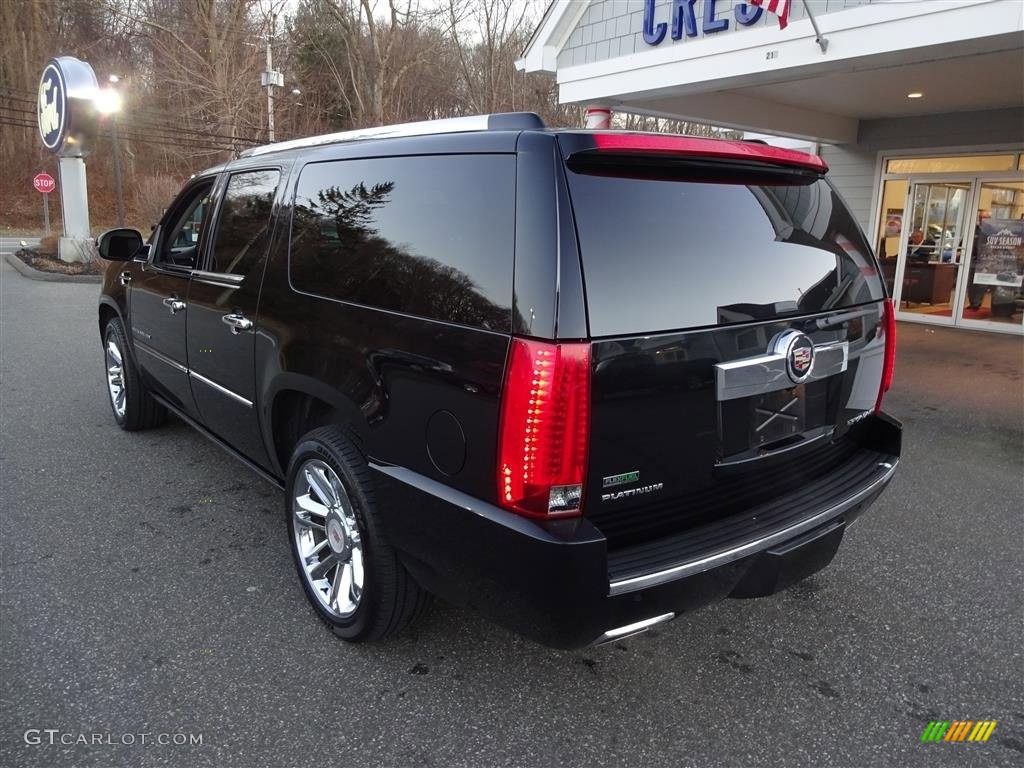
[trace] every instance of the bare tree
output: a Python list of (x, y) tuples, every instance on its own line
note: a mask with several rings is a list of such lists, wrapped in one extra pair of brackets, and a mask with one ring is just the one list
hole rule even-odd
[(168, 115), (175, 116), (180, 123), (202, 127), (209, 138), (219, 140), (204, 147), (192, 147), (188, 150), (191, 157), (216, 154), (223, 139), (231, 148), (243, 145), (242, 136), (255, 134), (265, 126), (265, 111), (260, 108), (259, 74), (263, 52), (261, 32), (269, 33), (261, 5), (255, 0), (139, 0), (138, 4), (125, 6), (118, 0), (106, 0), (112, 13), (134, 23), (133, 34), (145, 43), (151, 59), (149, 78), (150, 103)]
[(409, 118), (407, 103), (410, 93), (407, 80), (414, 74), (430, 70), (445, 44), (447, 28), (445, 15), (438, 10), (423, 10), (417, 0), (329, 0), (320, 0), (323, 8), (329, 11), (339, 26), (343, 60), (329, 62), (329, 67), (346, 95), (351, 120), (354, 126), (378, 125)]
[[(466, 98), (470, 111), (488, 113), (514, 109), (516, 76), (514, 61), (526, 38), (527, 18), (522, 12), (523, 5), (513, 0), (448, 0), (448, 11), (454, 44), (458, 57)], [(468, 42), (474, 38), (479, 42)]]
[[(160, 199), (197, 168), (225, 160), (240, 149), (264, 140), (268, 107), (259, 80), (271, 31), (276, 68), (284, 71), (288, 85), (276, 93), (275, 120), (279, 138), (373, 125), (478, 113), (525, 110), (537, 112), (550, 126), (581, 126), (584, 118), (581, 106), (560, 104), (554, 78), (516, 71), (514, 63), (526, 45), (544, 3), (518, 0), (0, 0), (0, 25), (6, 39), (0, 53), (0, 222), (42, 222), (40, 199), (23, 181), (38, 170), (56, 171), (56, 159), (41, 148), (36, 127), (36, 93), (39, 75), (50, 56), (67, 54), (89, 61), (105, 86), (107, 74), (118, 73), (126, 107), (117, 120), (129, 220), (148, 226)], [(97, 151), (89, 158), (90, 208), (97, 225), (114, 221), (112, 123), (102, 126)], [(615, 127), (721, 136), (716, 128), (618, 112)], [(274, 31), (270, 20), (276, 16), (282, 23)]]

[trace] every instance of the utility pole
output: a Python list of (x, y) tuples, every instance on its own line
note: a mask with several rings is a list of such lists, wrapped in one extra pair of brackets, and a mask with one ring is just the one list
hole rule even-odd
[(112, 115), (111, 127), (113, 144), (117, 213), (117, 227), (124, 227), (125, 223), (125, 212), (122, 179), (122, 173), (119, 142), (117, 114)]
[[(275, 138), (274, 121), (274, 110), (273, 83), (269, 80), (267, 86), (268, 136), (270, 142), (274, 142)], [(266, 45), (266, 68), (268, 73), (273, 72), (272, 51), (272, 38), (274, 34), (276, 25), (276, 17), (271, 13), (270, 22), (270, 29), (267, 36)]]
[(276, 29), (276, 14), (272, 13), (269, 18), (269, 22), (266, 40), (266, 70), (261, 73), (261, 85), (267, 89), (267, 125), (269, 142), (275, 142), (274, 113), (274, 105), (273, 86), (283, 86), (283, 74), (273, 69), (272, 48), (272, 42)]
[[(119, 141), (118, 120), (118, 113), (121, 107), (120, 96), (114, 93), (109, 101), (109, 112), (111, 119), (111, 134), (113, 149), (117, 213), (117, 227), (124, 227), (125, 221), (125, 211), (123, 191), (122, 171)], [(115, 90), (122, 78), (115, 74), (111, 74), (108, 78), (110, 88)]]

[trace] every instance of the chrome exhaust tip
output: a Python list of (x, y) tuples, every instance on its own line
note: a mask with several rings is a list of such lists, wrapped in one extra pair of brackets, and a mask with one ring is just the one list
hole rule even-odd
[(613, 641), (640, 634), (655, 626), (669, 621), (675, 618), (676, 613), (667, 613), (661, 615), (620, 627), (612, 629), (607, 631), (591, 644), (594, 646), (602, 645)]

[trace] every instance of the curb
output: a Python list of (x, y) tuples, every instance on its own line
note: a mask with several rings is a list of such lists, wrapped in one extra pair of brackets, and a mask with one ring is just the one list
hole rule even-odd
[(103, 280), (102, 275), (91, 275), (87, 274), (77, 275), (70, 275), (40, 271), (29, 266), (14, 254), (5, 254), (5, 261), (23, 276), (30, 279), (49, 282), (80, 283), (87, 283), (100, 284)]

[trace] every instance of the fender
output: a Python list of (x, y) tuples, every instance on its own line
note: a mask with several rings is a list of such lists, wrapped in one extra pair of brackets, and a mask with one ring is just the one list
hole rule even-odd
[[(115, 313), (124, 325), (125, 321), (124, 314), (120, 305), (116, 301), (106, 294), (101, 294), (99, 301), (99, 307), (110, 307)], [(104, 329), (101, 323), (99, 330), (102, 335)], [(98, 319), (102, 314), (98, 312)]]
[(133, 364), (137, 366), (136, 356), (134, 350), (134, 339), (129, 325), (126, 319), (126, 314), (118, 302), (105, 293), (100, 295), (97, 317), (101, 342), (102, 346), (104, 327), (101, 309), (105, 307), (111, 308), (124, 327), (128, 347), (127, 352), (131, 359)]
[(257, 392), (260, 423), (266, 449), (274, 465), (274, 469), (283, 478), (287, 467), (281, 466), (277, 455), (274, 431), (274, 405), (280, 395), (288, 393), (296, 393), (310, 396), (325, 403), (341, 416), (343, 422), (358, 438), (364, 445), (369, 435), (369, 426), (360, 408), (341, 392), (325, 383), (312, 377), (292, 372), (283, 372), (274, 376), (266, 386)]

